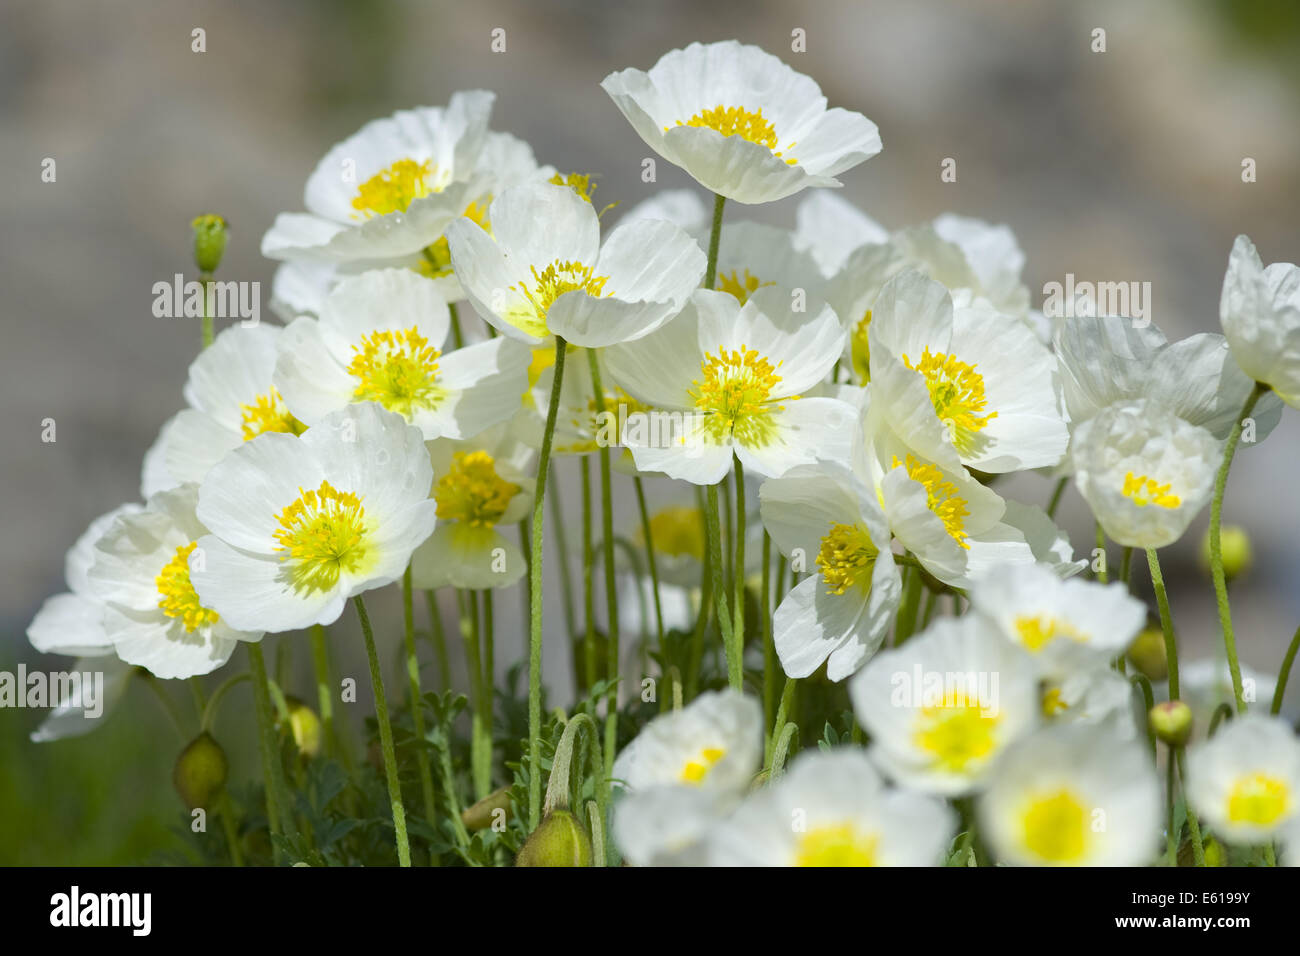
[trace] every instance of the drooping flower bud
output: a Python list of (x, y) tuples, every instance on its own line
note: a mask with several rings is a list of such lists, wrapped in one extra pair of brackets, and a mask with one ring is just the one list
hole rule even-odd
[(1128, 649), (1127, 656), (1137, 669), (1152, 681), (1164, 680), (1168, 672), (1167, 654), (1163, 634), (1159, 628), (1147, 628), (1140, 632)]
[(226, 782), (228, 771), (228, 763), (224, 750), (206, 730), (193, 740), (179, 755), (173, 772), (173, 782), (178, 793), (189, 808), (207, 808)]
[(205, 214), (195, 218), (192, 222), (195, 262), (201, 272), (210, 274), (216, 271), (222, 260), (227, 243), (229, 232), (227, 222), (223, 217), (213, 214)]
[[(320, 751), (322, 730), (320, 721), (315, 712), (300, 699), (292, 696), (285, 696), (285, 703), (289, 714), (288, 729), (292, 736), (298, 752), (304, 757), (309, 759), (315, 757)], [(277, 713), (277, 725), (281, 733), (285, 732), (284, 722)]]
[(1157, 703), (1149, 712), (1148, 718), (1153, 731), (1160, 740), (1171, 747), (1180, 747), (1186, 744), (1191, 735), (1193, 724), (1192, 709), (1181, 699)]
[(547, 815), (521, 848), (515, 860), (515, 865), (523, 867), (590, 867), (593, 854), (591, 838), (577, 817), (570, 811), (557, 809)]
[[(1222, 526), (1220, 534), (1220, 547), (1225, 578), (1229, 581), (1248, 572), (1253, 564), (1253, 551), (1249, 536), (1244, 529), (1238, 526)], [(1208, 572), (1211, 566), (1211, 555), (1208, 528), (1201, 541), (1199, 556), (1201, 568)]]
[(509, 787), (503, 787), (486, 796), (462, 812), (462, 821), (468, 830), (472, 832), (489, 828), (499, 820), (504, 822), (510, 819), (511, 805)]

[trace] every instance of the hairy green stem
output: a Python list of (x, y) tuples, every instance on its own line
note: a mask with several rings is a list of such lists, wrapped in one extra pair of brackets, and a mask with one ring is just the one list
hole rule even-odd
[(400, 866), (408, 868), (411, 864), (411, 855), (404, 808), (397, 771), (397, 762), (383, 678), (370, 619), (361, 596), (356, 594), (353, 601), (363, 633), (375, 701), (375, 707), (395, 833), (395, 842)]

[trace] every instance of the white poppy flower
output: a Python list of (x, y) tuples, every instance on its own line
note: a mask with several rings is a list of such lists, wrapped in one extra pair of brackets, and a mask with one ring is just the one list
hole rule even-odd
[(341, 281), (325, 301), (319, 318), (301, 317), (285, 330), (279, 341), (273, 380), (290, 412), (310, 426), (336, 410), (357, 402), (376, 402), (420, 428), (425, 438), (468, 438), (509, 418), (518, 408), (527, 384), (528, 350), (516, 342), (497, 337), (445, 353), (440, 351), (449, 332), (449, 313), (445, 302), (427, 281), (406, 270), (375, 270)]
[(1107, 726), (1111, 731), (1126, 740), (1137, 739), (1140, 730), (1145, 738), (1146, 715), (1144, 702), (1128, 679), (1107, 665), (1074, 671), (1058, 681), (1046, 681), (1042, 687), (1043, 712), (1049, 723), (1078, 723)]
[(1081, 579), (1063, 580), (1050, 568), (1036, 564), (1005, 567), (982, 577), (970, 591), (971, 606), (995, 623), (1007, 639), (1026, 650), (1039, 663), (1043, 674), (1059, 678), (1085, 667), (1105, 664), (1123, 652), (1144, 626), (1148, 612), (1144, 603), (1131, 596), (1124, 584), (1117, 582), (1108, 585)]
[(879, 153), (881, 144), (877, 126), (861, 114), (838, 108), (828, 110), (818, 84), (757, 47), (728, 41), (705, 45), (698, 43), (665, 54), (647, 73), (632, 68), (608, 75), (601, 84), (642, 139), (661, 156), (683, 169), (711, 192), (748, 204), (776, 201), (810, 186), (840, 186), (836, 176)]
[(832, 191), (818, 190), (808, 194), (796, 207), (796, 224), (794, 240), (797, 248), (808, 251), (818, 263), (824, 277), (831, 278), (839, 272), (850, 254), (866, 244), (885, 244), (890, 236), (886, 229), (847, 200)]
[(1076, 429), (1070, 452), (1078, 488), (1109, 537), (1120, 545), (1141, 548), (1161, 548), (1176, 541), (1208, 501), (1221, 454), (1221, 445), (1208, 430), (1190, 423), (1156, 403), (1146, 399), (1114, 404)]
[(629, 418), (622, 435), (640, 470), (660, 472), (701, 485), (718, 483), (730, 470), (734, 452), (747, 469), (767, 477), (777, 477), (796, 466), (822, 459), (847, 461), (851, 446), (854, 409), (836, 399), (799, 397), (824, 379), (841, 351), (843, 335), (836, 317), (826, 304), (807, 296), (806, 311), (795, 311), (789, 291), (766, 286), (752, 293), (743, 307), (730, 294), (705, 290), (695, 292), (686, 308), (662, 329), (631, 345), (607, 349), (606, 360), (614, 382), (653, 410), (647, 415)]
[(612, 814), (612, 836), (626, 863), (635, 866), (706, 866), (707, 838), (739, 800), (738, 793), (716, 791), (694, 786), (658, 785), (623, 795), (614, 806)]
[(434, 531), (437, 503), (429, 496), (434, 481), (430, 458), (419, 430), (374, 403), (363, 403), (334, 412), (299, 436), (266, 433), (231, 452), (210, 471), (200, 488), (197, 514), (211, 533), (200, 539), (204, 567), (191, 563), (191, 578), (201, 600), (234, 626), (261, 627), (273, 633), (334, 622), (342, 612), (346, 599), (401, 578), (413, 551)]
[(789, 866), (810, 867), (937, 866), (955, 830), (955, 815), (942, 801), (928, 796), (887, 788), (867, 756), (857, 749), (840, 748), (826, 752), (812, 751), (797, 757), (788, 773), (768, 787), (749, 796), (732, 817), (719, 824), (708, 841), (709, 861), (714, 866)]
[(520, 546), (497, 530), (499, 525), (517, 523), (530, 513), (535, 479), (526, 474), (533, 452), (512, 438), (503, 424), (469, 441), (439, 440), (427, 443), (435, 480), (432, 491), (438, 522), (433, 534), (414, 553), (411, 563), (413, 585), (422, 589), (445, 587), (480, 589), (506, 587), (518, 581), (527, 567)]
[[(763, 224), (745, 221), (727, 224), (724, 238), (719, 248), (714, 289), (730, 293), (743, 305), (755, 290), (768, 286), (778, 286), (788, 291), (799, 290), (816, 297), (824, 297), (824, 281), (816, 261), (811, 254), (796, 248), (793, 234), (787, 230)], [(707, 231), (697, 236), (703, 246), (707, 248), (708, 236)]]
[(1189, 804), (1217, 835), (1231, 843), (1259, 844), (1281, 835), (1300, 814), (1300, 744), (1288, 722), (1278, 717), (1246, 713), (1220, 725), (1212, 738), (1192, 746), (1187, 753), (1186, 793)]
[(984, 786), (1000, 753), (1013, 741), (1029, 732), (1041, 719), (1035, 668), (1025, 653), (1009, 644), (988, 621), (969, 613), (959, 618), (940, 618), (901, 647), (879, 652), (848, 684), (855, 713), (872, 740), (869, 754), (889, 776), (901, 785), (946, 796), (960, 796)]
[(792, 469), (785, 477), (766, 480), (759, 490), (761, 520), (778, 549), (809, 574), (783, 598), (773, 617), (773, 640), (784, 671), (790, 677), (807, 677), (828, 661), (828, 678), (837, 682), (853, 674), (880, 646), (896, 612), (901, 594), (901, 579), (890, 549), (890, 532), (873, 489), (861, 482), (843, 465), (828, 462)]
[(1287, 404), (1300, 408), (1300, 268), (1293, 264), (1280, 262), (1265, 266), (1254, 245), (1246, 235), (1237, 236), (1231, 253), (1220, 300), (1220, 320), (1237, 365), (1252, 379), (1267, 385)]
[(982, 834), (999, 861), (1026, 866), (1140, 866), (1152, 861), (1161, 824), (1161, 788), (1144, 742), (1123, 739), (1112, 732), (1082, 723), (1047, 727), (1010, 748), (1000, 761), (978, 806)]
[(472, 305), (483, 318), (505, 335), (534, 346), (557, 334), (575, 345), (595, 348), (636, 339), (656, 329), (678, 311), (704, 274), (707, 256), (682, 229), (666, 221), (638, 220), (617, 227), (602, 243), (597, 212), (589, 201), (568, 186), (545, 183), (516, 186), (500, 194), (490, 206), (491, 235), (470, 219), (459, 219), (447, 228), (451, 262)]
[(151, 496), (142, 512), (120, 514), (94, 545), (95, 557), (87, 575), (91, 587), (104, 605), (104, 629), (118, 656), (127, 663), (142, 666), (160, 678), (179, 679), (210, 673), (228, 661), (238, 641), (259, 641), (263, 633), (255, 621), (237, 629), (196, 593), (191, 571), (207, 562), (208, 555), (199, 542), (207, 536), (207, 529), (196, 516), (197, 485), (187, 484)]

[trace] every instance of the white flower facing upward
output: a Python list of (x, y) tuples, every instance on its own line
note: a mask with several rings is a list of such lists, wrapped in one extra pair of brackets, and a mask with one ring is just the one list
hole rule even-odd
[(95, 559), (88, 572), (89, 583), (104, 605), (104, 630), (118, 656), (125, 662), (146, 668), (157, 677), (172, 679), (187, 678), (209, 673), (227, 662), (238, 641), (259, 641), (264, 630), (254, 621), (237, 630), (196, 593), (191, 571), (207, 562), (207, 553), (198, 542), (207, 536), (207, 529), (196, 517), (197, 485), (187, 484), (152, 496), (142, 511), (119, 514), (95, 544)]
[(890, 532), (874, 492), (842, 465), (824, 463), (792, 469), (785, 477), (766, 480), (759, 491), (761, 520), (779, 550), (793, 561), (799, 561), (807, 576), (784, 597), (773, 616), (773, 640), (785, 674), (797, 678), (807, 677), (828, 661), (827, 677), (838, 682), (855, 672), (880, 646), (890, 626), (901, 596), (901, 579), (890, 549)]
[(840, 748), (827, 752), (812, 751), (797, 758), (788, 773), (767, 788), (749, 797), (732, 817), (718, 825), (709, 842), (709, 862), (716, 866), (788, 866), (811, 867), (929, 866), (937, 865), (954, 832), (955, 816), (943, 802), (932, 797), (887, 788), (876, 769), (860, 750)]
[(266, 433), (234, 450), (213, 468), (199, 489), (198, 516), (210, 532), (198, 542), (205, 558), (203, 567), (191, 564), (191, 578), (201, 600), (233, 625), (279, 632), (333, 622), (341, 615), (346, 599), (394, 581), (402, 575), (414, 550), (434, 531), (436, 503), (429, 495), (434, 481), (430, 458), (419, 430), (372, 402), (334, 412), (299, 436)]
[(591, 202), (569, 186), (542, 183), (517, 186), (502, 193), (490, 205), (491, 234), (467, 217), (450, 224), (447, 233), (451, 262), (475, 311), (506, 336), (534, 346), (557, 334), (575, 345), (594, 348), (637, 339), (656, 329), (678, 311), (704, 274), (707, 257), (686, 232), (670, 222), (640, 219), (615, 228), (602, 243), (598, 215)]
[(982, 833), (999, 861), (1025, 866), (1140, 866), (1152, 861), (1161, 825), (1161, 787), (1143, 742), (1122, 739), (1107, 729), (1082, 723), (1047, 727), (1010, 748), (998, 763), (987, 790), (980, 798), (978, 811)]
[(340, 282), (324, 303), (319, 318), (299, 317), (280, 336), (273, 382), (289, 411), (307, 425), (316, 424), (329, 414), (354, 403), (376, 402), (418, 427), (425, 438), (469, 438), (509, 418), (518, 409), (528, 381), (529, 351), (519, 343), (499, 337), (442, 353), (450, 329), (448, 307), (430, 283), (407, 270), (374, 270)]
[(754, 290), (743, 306), (730, 294), (705, 290), (695, 291), (685, 309), (661, 329), (634, 344), (608, 349), (605, 359), (615, 383), (652, 410), (644, 416), (630, 417), (621, 437), (641, 471), (656, 471), (700, 485), (715, 484), (730, 472), (734, 453), (748, 470), (767, 477), (778, 477), (794, 467), (821, 459), (847, 461), (851, 447), (854, 408), (835, 399), (801, 396), (822, 381), (841, 352), (843, 334), (836, 317), (826, 304), (808, 296), (805, 311), (797, 311), (789, 292), (774, 286)]
[(1215, 834), (1234, 844), (1260, 844), (1279, 836), (1300, 816), (1300, 744), (1288, 722), (1278, 717), (1247, 714), (1222, 723), (1213, 737), (1189, 748), (1187, 755), (1188, 776), (1186, 782), (1188, 802)]
[(1225, 336), (1240, 367), (1249, 377), (1272, 388), (1282, 400), (1293, 407), (1300, 407), (1300, 268), (1293, 264), (1280, 262), (1265, 266), (1249, 237), (1241, 234), (1234, 243), (1221, 294), (1220, 317)]
[(1210, 432), (1179, 417), (1160, 404), (1144, 399), (1114, 404), (1076, 429), (1070, 450), (1078, 488), (1109, 537), (1120, 545), (1141, 548), (1161, 548), (1178, 540), (1209, 499), (1222, 447)]
[(838, 108), (830, 109), (817, 84), (758, 47), (727, 41), (705, 45), (698, 43), (665, 54), (647, 73), (631, 68), (608, 75), (601, 85), (646, 144), (708, 189), (727, 198), (749, 204), (776, 201), (810, 186), (840, 186), (835, 177), (878, 153), (882, 147), (877, 126), (861, 114)]

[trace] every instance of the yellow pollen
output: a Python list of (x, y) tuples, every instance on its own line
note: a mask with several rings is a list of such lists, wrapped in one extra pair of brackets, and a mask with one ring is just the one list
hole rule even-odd
[(174, 556), (158, 573), (155, 582), (160, 598), (158, 606), (169, 618), (180, 619), (188, 633), (219, 622), (218, 612), (202, 607), (191, 581), (188, 559), (196, 547), (196, 541), (177, 548)]
[(798, 842), (795, 861), (798, 867), (868, 867), (877, 866), (878, 836), (861, 831), (851, 823), (816, 826), (802, 835)]
[(1087, 644), (1089, 637), (1074, 628), (1067, 622), (1044, 616), (1034, 616), (1024, 615), (1016, 618), (1015, 626), (1023, 646), (1031, 652), (1038, 653), (1049, 643), (1060, 638)]
[(682, 770), (680, 776), (681, 782), (695, 784), (701, 783), (713, 768), (725, 755), (725, 750), (717, 748), (704, 748), (694, 759), (687, 761)]
[(846, 524), (832, 524), (829, 533), (823, 537), (816, 560), (829, 594), (842, 595), (851, 587), (870, 588), (872, 572), (878, 553), (866, 530), (858, 526)]
[(973, 444), (975, 433), (986, 427), (990, 420), (997, 417), (997, 412), (984, 412), (987, 403), (983, 378), (973, 365), (969, 365), (943, 353), (932, 353), (926, 346), (919, 362), (914, 366), (906, 354), (901, 357), (904, 364), (924, 377), (936, 415), (947, 426), (954, 445), (959, 451), (969, 452)]
[(1142, 507), (1152, 504), (1168, 509), (1178, 508), (1181, 504), (1180, 497), (1170, 493), (1171, 484), (1159, 485), (1156, 480), (1149, 478), (1145, 475), (1135, 476), (1131, 471), (1126, 474), (1122, 494), (1132, 500), (1137, 506)]
[(868, 309), (853, 329), (850, 342), (852, 367), (860, 382), (869, 382), (870, 378), (869, 357), (870, 359), (869, 328), (872, 318), (872, 310)]
[(249, 440), (267, 432), (274, 432), (301, 435), (308, 427), (289, 412), (278, 390), (273, 386), (266, 395), (259, 395), (252, 404), (241, 405), (241, 427), (243, 439)]
[(1062, 790), (1035, 796), (1028, 801), (1021, 816), (1023, 845), (1037, 857), (1048, 862), (1066, 864), (1081, 861), (1087, 852), (1089, 839), (1089, 814), (1084, 805), (1069, 791)]
[[(797, 159), (783, 156), (783, 150), (778, 150), (779, 141), (774, 126), (762, 113), (762, 109), (751, 111), (742, 107), (728, 107), (721, 104), (713, 108), (700, 111), (684, 122), (679, 120), (675, 125), (713, 129), (725, 137), (736, 136), (769, 149), (775, 157), (782, 158), (789, 165), (797, 164)], [(790, 142), (783, 148), (787, 152), (797, 144)], [(666, 132), (671, 127), (663, 127)]]
[(920, 711), (914, 740), (917, 746), (931, 755), (937, 765), (943, 769), (957, 773), (967, 772), (970, 764), (988, 757), (993, 753), (996, 745), (995, 731), (1001, 717), (995, 712), (991, 712), (978, 698), (969, 698), (964, 692), (958, 691), (941, 704), (924, 707)]
[[(925, 486), (927, 497), (927, 506), (942, 522), (949, 535), (964, 549), (969, 549), (968, 535), (964, 532), (964, 519), (969, 516), (966, 500), (959, 496), (957, 486), (944, 478), (942, 471), (935, 465), (921, 461), (908, 453), (905, 465), (909, 477)], [(896, 467), (903, 463), (894, 455), (891, 467)]]
[(1228, 802), (1228, 817), (1231, 822), (1266, 826), (1274, 823), (1286, 814), (1291, 802), (1289, 788), (1284, 780), (1261, 772), (1239, 778), (1230, 792)]
[[(701, 364), (701, 378), (694, 381), (695, 391), (691, 392), (697, 409), (705, 413), (704, 428), (714, 442), (721, 442), (729, 435), (742, 444), (752, 446), (767, 444), (773, 432), (771, 414), (782, 409), (781, 405), (769, 402), (770, 393), (782, 379), (775, 373), (781, 362), (775, 366), (766, 358), (742, 344), (738, 350), (731, 351), (719, 345), (717, 357), (707, 352)], [(799, 396), (790, 396), (788, 400), (795, 400)]]
[(699, 508), (683, 506), (664, 508), (650, 519), (650, 530), (655, 551), (665, 555), (689, 557), (703, 561), (705, 554), (706, 541), (703, 526), (703, 515)]
[(399, 332), (378, 331), (364, 337), (359, 346), (353, 346), (354, 356), (346, 371), (358, 381), (353, 393), (354, 401), (375, 401), (409, 419), (415, 410), (435, 408), (444, 397), (443, 390), (436, 384), (440, 351), (428, 345), (428, 340), (413, 327)]
[(500, 521), (513, 497), (521, 490), (519, 486), (503, 479), (497, 474), (493, 457), (484, 451), (456, 452), (449, 471), (438, 480), (434, 489), (438, 519), (460, 521), (474, 527), (491, 527)]
[(1068, 705), (1063, 698), (1061, 687), (1049, 687), (1044, 690), (1042, 700), (1042, 711), (1045, 717), (1053, 717), (1062, 712), (1068, 710)]
[[(452, 274), (448, 240), (442, 236), (422, 250), (422, 258), (410, 268), (427, 278), (436, 279)], [(492, 196), (486, 196), (481, 203), (471, 202), (462, 215), (478, 224), (485, 232), (491, 233), (488, 211)]]
[(730, 273), (721, 273), (717, 275), (715, 287), (718, 291), (729, 293), (743, 305), (747, 302), (750, 295), (761, 287), (776, 285), (773, 281), (761, 281), (757, 276), (752, 275), (748, 269), (743, 270), (734, 270)]
[(357, 196), (350, 203), (359, 212), (352, 217), (359, 219), (405, 211), (413, 201), (441, 190), (434, 180), (435, 167), (430, 159), (420, 163), (406, 157), (397, 161), (374, 175), (359, 187)]
[(369, 531), (360, 497), (354, 493), (338, 491), (326, 480), (315, 490), (300, 490), (300, 497), (282, 511), (277, 520), (280, 527), (272, 534), (279, 544), (280, 561), (289, 563), (288, 576), (297, 590), (327, 591), (336, 584), (341, 573), (356, 573), (363, 569), (370, 555), (367, 539)]
[(510, 287), (526, 300), (527, 307), (521, 303), (509, 311), (505, 318), (517, 327), (538, 338), (547, 334), (546, 319), (549, 309), (559, 297), (569, 292), (581, 291), (596, 298), (612, 295), (603, 288), (609, 277), (593, 275), (593, 268), (578, 262), (556, 260), (539, 272), (536, 266), (530, 266), (533, 281)]

